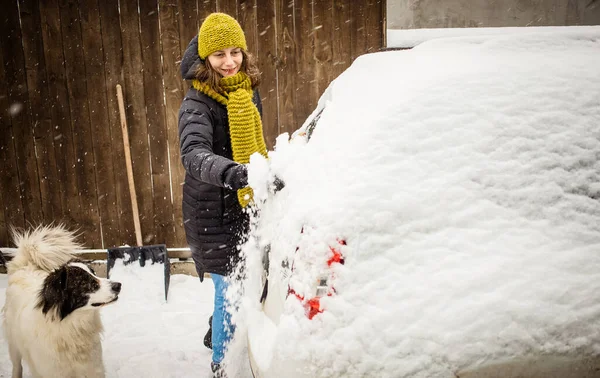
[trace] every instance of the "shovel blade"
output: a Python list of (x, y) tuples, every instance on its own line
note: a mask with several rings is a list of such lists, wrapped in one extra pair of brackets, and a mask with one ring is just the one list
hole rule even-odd
[(170, 262), (166, 246), (167, 245), (161, 244), (160, 245), (156, 245), (129, 247), (125, 247), (109, 248), (107, 251), (107, 278), (110, 278), (110, 271), (114, 266), (117, 259), (123, 260), (124, 265), (127, 265), (136, 262), (143, 268), (150, 259), (151, 264), (160, 263), (164, 265), (164, 289), (165, 301), (167, 301), (170, 282)]

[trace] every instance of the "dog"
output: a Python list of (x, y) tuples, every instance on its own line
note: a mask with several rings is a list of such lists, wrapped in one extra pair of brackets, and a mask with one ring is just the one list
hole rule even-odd
[(29, 231), (13, 231), (13, 238), (17, 248), (14, 257), (7, 263), (8, 281), (5, 303), (3, 307), (3, 326), (13, 367), (12, 378), (22, 378), (23, 372), (22, 361), (26, 362), (33, 377), (90, 378), (103, 378), (105, 374), (102, 356), (101, 333), (103, 329), (99, 312), (100, 308), (116, 301), (121, 289), (120, 283), (97, 277), (91, 269), (75, 257), (74, 251), (79, 248), (73, 233), (60, 226), (41, 226)]

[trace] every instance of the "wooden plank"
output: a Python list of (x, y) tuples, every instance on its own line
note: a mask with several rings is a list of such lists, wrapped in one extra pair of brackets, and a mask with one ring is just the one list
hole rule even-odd
[(152, 243), (158, 243), (171, 245), (175, 242), (174, 237), (173, 208), (171, 201), (169, 169), (169, 160), (165, 109), (164, 105), (163, 78), (161, 59), (161, 51), (158, 0), (148, 0), (140, 3), (140, 18), (143, 64), (143, 79), (146, 109), (146, 120), (148, 132), (151, 163), (152, 189), (145, 194), (153, 198), (154, 210), (154, 229), (155, 237)]
[(160, 0), (160, 10), (161, 38), (163, 61), (162, 72), (166, 106), (166, 118), (167, 136), (169, 151), (168, 161), (171, 177), (171, 183), (172, 217), (174, 224), (173, 240), (165, 243), (169, 246), (183, 247), (187, 245), (185, 235), (182, 210), (182, 188), (185, 178), (185, 172), (180, 159), (178, 127), (178, 112), (184, 93), (184, 82), (181, 78), (178, 63), (181, 59), (180, 39), (177, 13), (181, 13), (181, 9), (169, 0)]
[(78, 193), (77, 184), (75, 177), (75, 168), (76, 160), (71, 129), (69, 105), (70, 101), (67, 86), (67, 80), (64, 62), (62, 36), (58, 0), (39, 1), (42, 30), (41, 35), (43, 40), (44, 52), (44, 59), (46, 64), (47, 84), (49, 96), (46, 100), (46, 107), (50, 109), (50, 115), (53, 129), (54, 153), (56, 164), (57, 178), (60, 182), (62, 189), (60, 193), (63, 214), (61, 220), (66, 226), (74, 229), (78, 227), (82, 212), (81, 199)]
[(365, 26), (367, 43), (366, 44), (366, 53), (378, 52), (384, 45), (384, 25), (385, 1), (381, 0), (366, 0), (365, 19)]
[[(11, 226), (23, 227), (25, 223), (20, 193), (18, 174), (15, 163), (16, 159), (14, 148), (13, 129), (9, 112), (5, 111), (0, 111), (0, 124), (2, 132), (0, 132), (0, 242), (0, 246), (8, 246), (10, 241), (9, 230)], [(10, 109), (10, 105), (6, 84), (0, 87), (0, 109)], [(5, 68), (3, 56), (4, 50), (3, 46), (0, 46), (0, 73), (0, 82), (6, 83), (5, 74)], [(2, 25), (6, 25), (5, 18), (9, 15), (6, 13), (0, 18)]]
[[(79, 250), (74, 252), (77, 258), (88, 261), (105, 260), (107, 259), (107, 251), (89, 250)], [(183, 259), (187, 259), (193, 257), (189, 249), (181, 250), (167, 250), (168, 257), (172, 259), (176, 258)], [(5, 254), (4, 257), (7, 262), (12, 260), (12, 256)]]
[(298, 50), (297, 55), (299, 62), (296, 85), (297, 95), (294, 110), (296, 113), (296, 123), (287, 130), (291, 132), (297, 129), (314, 109), (316, 105), (319, 94), (316, 79), (316, 63), (314, 55), (315, 50), (316, 38), (315, 26), (313, 21), (314, 17), (313, 8), (314, 4), (314, 0), (294, 0), (295, 8), (295, 39)]
[(236, 0), (217, 0), (216, 3), (217, 4), (216, 11), (219, 12), (225, 13), (231, 16), (237, 20), (238, 18), (238, 1)]
[[(136, 0), (125, 0), (120, 2), (121, 30), (122, 34), (124, 71), (124, 97), (129, 135), (131, 143), (131, 151), (137, 200), (140, 214), (140, 221), (143, 239), (145, 244), (152, 244), (155, 238), (154, 223), (154, 211), (148, 137), (149, 136), (146, 118), (146, 107), (144, 95), (146, 90), (143, 86), (144, 82), (142, 49), (139, 22), (138, 4)], [(134, 243), (133, 239), (130, 243)]]
[(198, 32), (200, 20), (200, 16), (198, 12), (209, 14), (212, 11), (210, 7), (211, 2), (214, 10), (214, 1), (206, 0), (177, 0), (177, 4), (178, 26), (179, 32), (181, 56), (183, 55), (190, 41)]
[(277, 73), (278, 81), (279, 113), (279, 132), (292, 131), (297, 127), (295, 106), (296, 104), (296, 97), (298, 93), (296, 85), (296, 81), (300, 79), (298, 73), (298, 61), (300, 58), (297, 53), (297, 43), (295, 38), (294, 21), (294, 2), (287, 0), (276, 0), (276, 18), (278, 21), (277, 39), (278, 53), (278, 69)]
[(197, 33), (200, 26), (204, 20), (208, 15), (212, 13), (217, 12), (217, 0), (198, 0), (198, 25), (196, 29), (196, 33)]
[(248, 51), (255, 55), (257, 54), (258, 41), (257, 24), (257, 11), (256, 0), (239, 0), (237, 9), (238, 21), (244, 32), (247, 44)]
[(39, 181), (42, 218), (44, 223), (48, 224), (61, 219), (63, 208), (60, 194), (63, 189), (62, 183), (58, 176), (56, 160), (54, 150), (54, 133), (50, 111), (47, 102), (49, 93), (46, 81), (47, 76), (44, 55), (44, 50), (38, 0), (20, 0), (19, 5), (23, 35), (22, 41), (26, 67), (28, 92), (33, 130), (38, 172), (39, 176), (35, 179)]
[(280, 133), (278, 116), (277, 75), (278, 65), (277, 36), (276, 32), (277, 28), (276, 20), (275, 16), (276, 8), (275, 0), (266, 0), (261, 7), (257, 7), (257, 29), (258, 37), (257, 52), (258, 66), (262, 73), (259, 89), (263, 108), (263, 114), (262, 119), (264, 136), (268, 148), (272, 149), (275, 143), (275, 139)]
[(364, 0), (352, 2), (351, 8), (351, 41), (352, 39), (351, 54), (352, 60), (365, 53), (367, 49), (367, 40), (365, 23), (366, 5)]
[(314, 47), (313, 54), (313, 58), (315, 62), (315, 78), (316, 94), (312, 108), (314, 109), (318, 100), (334, 77), (333, 74), (334, 63), (333, 54), (334, 32), (333, 11), (334, 13), (334, 0), (314, 0), (313, 13)]
[[(181, 274), (197, 277), (197, 273), (193, 261), (172, 261), (169, 266), (170, 268), (170, 275)], [(98, 277), (106, 277), (106, 262), (102, 261), (86, 261), (85, 263), (92, 268)], [(207, 272), (204, 277), (208, 279), (211, 277)]]
[(101, 240), (100, 223), (96, 190), (96, 181), (93, 140), (87, 95), (87, 75), (85, 67), (85, 53), (82, 47), (83, 45), (78, 3), (74, 0), (67, 0), (59, 5), (63, 43), (64, 64), (66, 69), (67, 85), (70, 100), (69, 104), (71, 117), (71, 125), (75, 155), (75, 176), (78, 192), (82, 206), (81, 217), (78, 221), (78, 228), (82, 235), (81, 239), (85, 246), (94, 248), (101, 247)]
[(350, 2), (344, 1), (334, 1), (333, 12), (333, 22), (334, 26), (333, 31), (333, 65), (332, 69), (333, 77), (335, 78), (341, 74), (345, 69), (349, 67), (352, 62), (351, 48), (352, 44), (351, 35), (351, 23)]
[(387, 29), (388, 25), (387, 16), (388, 18), (387, 12), (388, 14), (387, 5), (387, 1), (382, 1), (381, 7), (382, 17), (381, 23), (382, 35), (382, 41), (381, 50), (387, 49)]
[(196, 32), (197, 34), (200, 25), (207, 16), (211, 13), (217, 12), (217, 0), (198, 0), (198, 12)]
[(107, 92), (104, 61), (104, 52), (101, 39), (102, 31), (99, 8), (97, 0), (80, 0), (80, 14), (85, 66), (87, 81), (87, 97), (89, 105), (89, 113), (91, 124), (91, 132), (93, 136), (93, 147), (96, 171), (96, 186), (97, 200), (102, 233), (102, 240), (117, 240), (119, 235), (119, 221), (116, 194), (116, 182), (113, 169), (114, 165), (109, 116), (107, 101)]
[(217, 12), (217, 0), (198, 0), (198, 24), (196, 28), (196, 32), (197, 34), (200, 27), (200, 25), (208, 15), (212, 13)]
[(118, 2), (110, 1), (106, 2), (100, 1), (99, 6), (101, 26), (102, 47), (104, 52), (105, 90), (108, 121), (107, 127), (110, 132), (110, 150), (112, 154), (112, 165), (107, 168), (112, 171), (115, 188), (115, 204), (116, 210), (112, 215), (117, 221), (117, 230), (109, 230), (104, 236), (104, 247), (113, 247), (135, 242), (135, 232), (130, 198), (129, 193), (122, 136), (116, 92), (116, 85), (123, 82), (123, 54), (120, 28), (115, 21), (119, 19)]
[[(19, 191), (13, 192), (8, 200), (13, 201), (22, 200), (23, 217), (25, 222), (37, 223), (42, 221), (40, 189), (39, 185), (34, 143), (33, 126), (31, 121), (25, 62), (22, 43), (22, 34), (19, 19), (18, 4), (14, 1), (5, 5), (2, 25), (0, 25), (0, 43), (2, 48), (4, 76), (3, 86), (6, 85), (11, 118), (14, 159), (19, 187)], [(14, 221), (21, 225), (22, 220), (18, 216)]]

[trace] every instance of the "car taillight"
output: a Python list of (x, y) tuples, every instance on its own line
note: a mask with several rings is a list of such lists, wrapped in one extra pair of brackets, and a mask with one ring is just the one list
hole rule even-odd
[[(323, 312), (323, 309), (321, 308), (320, 299), (325, 296), (333, 296), (336, 292), (332, 282), (334, 278), (334, 273), (331, 267), (335, 264), (344, 264), (344, 258), (340, 250), (340, 246), (346, 245), (345, 240), (338, 239), (338, 245), (329, 247), (331, 254), (328, 259), (327, 262), (328, 271), (324, 272), (317, 280), (316, 285), (316, 289), (313, 296), (309, 299), (307, 299), (295, 292), (295, 291), (292, 287), (288, 287), (288, 295), (293, 295), (300, 301), (301, 301), (305, 309), (305, 313), (308, 318), (311, 319), (319, 313)], [(295, 269), (292, 266), (292, 271)], [(296, 252), (299, 251), (297, 247)]]
[[(332, 256), (330, 258), (327, 262), (328, 266), (330, 266), (334, 263), (337, 263), (344, 264), (344, 259), (340, 251), (339, 250), (339, 246), (333, 247), (330, 246), (330, 251), (332, 252)], [(340, 245), (346, 245), (346, 244), (345, 240), (341, 240), (339, 239), (337, 240)]]

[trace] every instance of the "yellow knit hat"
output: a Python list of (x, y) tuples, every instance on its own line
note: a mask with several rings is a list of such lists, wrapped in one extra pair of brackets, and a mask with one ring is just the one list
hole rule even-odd
[(247, 51), (247, 46), (244, 33), (238, 22), (230, 16), (224, 13), (211, 13), (204, 21), (199, 29), (198, 46), (198, 52), (201, 59), (205, 59), (211, 54), (216, 51), (230, 47), (239, 47)]

